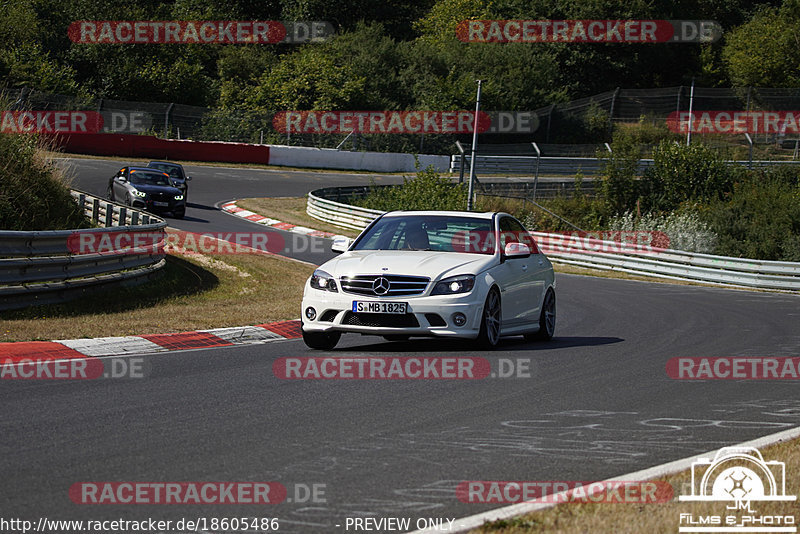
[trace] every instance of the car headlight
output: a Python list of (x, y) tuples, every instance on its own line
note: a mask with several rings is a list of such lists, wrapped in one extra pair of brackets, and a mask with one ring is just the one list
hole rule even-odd
[(330, 274), (322, 270), (315, 270), (310, 281), (311, 287), (316, 289), (334, 292), (338, 292), (336, 281)]
[(472, 290), (475, 284), (475, 275), (459, 275), (446, 278), (437, 283), (434, 287), (431, 295), (448, 295), (453, 294), (466, 293)]
[(132, 194), (138, 197), (146, 197), (147, 194), (144, 192), (134, 189), (133, 191), (132, 189)]
[(175, 195), (174, 198), (176, 200), (183, 200), (184, 198), (184, 196), (182, 195)]

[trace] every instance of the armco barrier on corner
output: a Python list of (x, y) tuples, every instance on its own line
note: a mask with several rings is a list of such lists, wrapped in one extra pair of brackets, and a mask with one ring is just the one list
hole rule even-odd
[[(564, 239), (562, 235), (537, 232), (532, 232), (535, 238), (542, 241), (560, 243), (556, 250), (547, 250), (547, 255), (555, 262), (590, 268), (622, 272), (644, 276), (678, 280), (700, 282), (717, 285), (775, 290), (800, 291), (800, 263), (758, 260), (696, 253), (667, 249), (646, 252), (626, 251), (608, 253), (601, 250), (619, 250), (618, 243), (598, 240), (599, 250), (588, 250), (577, 240)], [(320, 220), (352, 229), (361, 230), (383, 212), (350, 205), (346, 203), (348, 199), (365, 193), (365, 186), (350, 187), (333, 187), (315, 190), (308, 193), (307, 208), (308, 214)]]
[[(163, 249), (166, 221), (159, 217), (74, 190), (72, 194), (87, 215), (101, 228), (49, 231), (0, 231), (0, 310), (20, 308), (32, 305), (58, 302), (79, 296), (86, 288), (107, 284), (142, 282), (165, 264)], [(83, 234), (96, 234), (105, 232), (118, 236), (123, 233), (129, 242), (135, 242), (137, 235), (143, 235), (156, 246), (135, 253), (128, 249), (115, 249), (83, 254), (77, 253), (73, 242)]]

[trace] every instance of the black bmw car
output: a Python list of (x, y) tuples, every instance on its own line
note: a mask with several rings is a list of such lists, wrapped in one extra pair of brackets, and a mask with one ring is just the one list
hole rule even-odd
[(110, 179), (107, 194), (109, 199), (126, 204), (132, 207), (141, 208), (153, 212), (170, 212), (175, 218), (181, 218), (185, 216), (186, 203), (184, 193), (179, 189), (173, 186), (168, 174), (152, 168), (142, 167), (123, 167)]
[(187, 176), (181, 164), (159, 161), (150, 161), (147, 165), (147, 167), (159, 170), (168, 174), (173, 185), (174, 186), (182, 191), (184, 196), (184, 199), (188, 201), (188, 181), (192, 180), (192, 176)]

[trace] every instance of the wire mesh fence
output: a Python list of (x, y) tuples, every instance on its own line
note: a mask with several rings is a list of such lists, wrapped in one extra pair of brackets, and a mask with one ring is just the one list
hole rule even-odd
[[(657, 89), (619, 89), (563, 103), (558, 103), (528, 112), (538, 120), (536, 130), (522, 134), (508, 133), (482, 134), (480, 145), (482, 154), (516, 154), (519, 147), (535, 141), (542, 149), (543, 154), (567, 157), (591, 157), (608, 142), (614, 129), (632, 123), (651, 125), (655, 138), (671, 135), (677, 139), (681, 135), (668, 131), (667, 120), (671, 114), (692, 111), (696, 113), (721, 110), (762, 111), (800, 111), (800, 88), (712, 88), (677, 86)], [(171, 138), (273, 144), (388, 152), (443, 154), (457, 154), (455, 142), (469, 143), (472, 135), (456, 134), (422, 134), (404, 133), (366, 134), (355, 132), (350, 134), (283, 133), (273, 126), (275, 111), (268, 112), (209, 108), (172, 103), (139, 102), (104, 99), (95, 100), (41, 92), (25, 88), (5, 92), (14, 109), (45, 110), (90, 110), (104, 113), (109, 131), (148, 134)], [(701, 141), (726, 151), (725, 158), (734, 159), (749, 157), (752, 147), (756, 147), (756, 158), (800, 159), (800, 134), (789, 132), (754, 133), (749, 140), (743, 135), (709, 134), (693, 134), (693, 141)]]

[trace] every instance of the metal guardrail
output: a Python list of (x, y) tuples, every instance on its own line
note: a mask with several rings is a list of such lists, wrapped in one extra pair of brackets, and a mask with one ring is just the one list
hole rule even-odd
[[(615, 271), (646, 276), (729, 286), (776, 290), (800, 291), (800, 263), (760, 260), (713, 255), (666, 249), (627, 248), (614, 241), (575, 239), (568, 235), (531, 232), (538, 241), (547, 255), (555, 262), (590, 268)], [(308, 194), (307, 211), (311, 216), (324, 221), (358, 230), (365, 228), (370, 221), (385, 212), (357, 207), (325, 198), (335, 196), (342, 200), (366, 188), (362, 186), (355, 188), (326, 188), (313, 191)]]
[[(88, 287), (116, 283), (131, 283), (145, 280), (165, 264), (163, 247), (167, 222), (159, 217), (78, 191), (72, 191), (72, 195), (90, 219), (101, 228), (49, 231), (0, 231), (0, 310), (14, 309), (33, 305), (63, 301), (77, 296)], [(108, 234), (107, 244), (100, 251), (81, 253), (81, 238), (102, 243), (103, 234)], [(133, 249), (121, 245), (142, 242), (151, 246)]]
[[(364, 196), (370, 188), (366, 186), (353, 186), (351, 187), (332, 187), (314, 190), (308, 194), (307, 213), (313, 217), (323, 221), (351, 229), (362, 230), (375, 218), (384, 213), (383, 211), (357, 207), (340, 201), (349, 199), (355, 196)], [(375, 186), (379, 187), (392, 187), (390, 186)]]
[[(563, 157), (543, 156), (539, 158), (538, 175), (572, 176), (580, 172), (586, 176), (596, 176), (602, 173), (603, 161), (597, 158), (581, 157)], [(537, 156), (476, 155), (476, 174), (523, 174), (532, 176), (536, 173)], [(728, 160), (726, 164), (759, 167), (787, 165), (799, 165), (799, 161), (745, 160)], [(451, 155), (450, 173), (460, 173), (462, 158), (460, 154)], [(647, 168), (653, 165), (653, 159), (640, 159), (638, 173), (642, 172)], [(469, 158), (465, 164), (465, 172), (469, 172)]]

